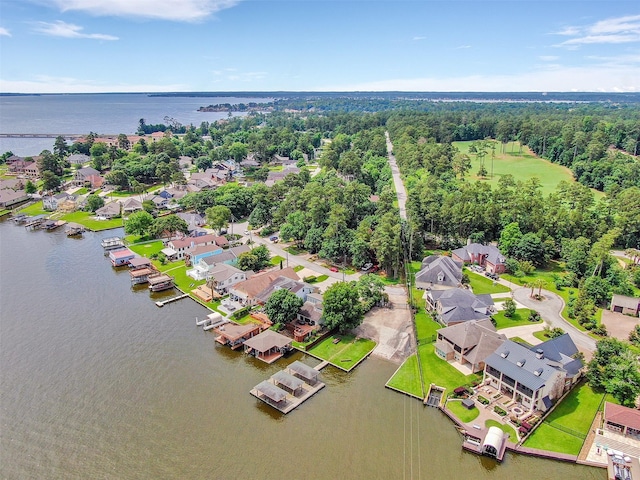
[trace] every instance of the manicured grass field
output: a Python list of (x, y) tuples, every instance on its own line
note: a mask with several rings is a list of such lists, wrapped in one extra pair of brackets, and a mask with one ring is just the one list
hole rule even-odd
[(531, 310), (524, 308), (526, 309), (516, 309), (516, 311), (512, 317), (506, 317), (504, 311), (500, 311), (496, 314), (492, 316), (496, 323), (496, 329), (500, 329), (505, 328), (518, 326), (535, 324), (542, 323), (542, 319), (536, 322), (530, 322), (528, 319)]
[[(501, 142), (496, 142), (495, 156), (492, 162), (492, 152), (489, 148), (483, 162), (489, 175), (482, 181), (486, 181), (493, 187), (497, 186), (500, 177), (510, 173), (516, 181), (526, 181), (536, 176), (540, 181), (542, 194), (547, 195), (555, 191), (558, 184), (563, 180), (571, 183), (575, 181), (570, 169), (537, 157), (526, 146), (522, 146), (522, 154), (518, 142), (511, 142), (506, 145), (505, 152), (501, 154), (502, 146)], [(462, 153), (467, 153), (471, 159), (472, 166), (466, 178), (474, 181), (480, 179), (477, 175), (481, 163), (474, 153), (469, 153), (469, 147), (474, 142), (452, 142)], [(490, 176), (493, 168), (493, 179)]]
[(433, 320), (431, 316), (426, 311), (424, 306), (419, 306), (414, 316), (416, 325), (417, 335), (417, 340), (421, 343), (426, 343), (435, 341), (436, 331), (441, 328), (441, 325)]
[(23, 209), (19, 210), (19, 213), (23, 214), (32, 215), (32, 216), (45, 214), (46, 215), (51, 214), (51, 212), (44, 210), (42, 201), (39, 201)]
[(80, 188), (74, 192), (74, 195), (83, 195), (87, 193), (88, 193), (88, 189), (86, 187), (82, 187)]
[(298, 272), (304, 269), (304, 266), (300, 265), (298, 265), (293, 268), (295, 272)]
[(139, 255), (149, 258), (151, 255), (159, 253), (164, 247), (163, 243), (160, 239), (158, 241), (140, 244), (131, 244), (128, 248)]
[(341, 342), (333, 344), (334, 336), (330, 336), (311, 349), (309, 353), (317, 357), (327, 361), (341, 369), (349, 370), (365, 357), (375, 348), (376, 344), (374, 341), (361, 338), (356, 339), (354, 335), (340, 335)]
[(505, 293), (510, 291), (509, 288), (501, 284), (497, 283), (485, 276), (474, 272), (468, 269), (464, 269), (464, 271), (468, 276), (473, 293), (477, 295), (486, 294)]
[(60, 218), (69, 222), (74, 222), (80, 224), (93, 231), (98, 231), (121, 227), (124, 224), (122, 218), (117, 218), (106, 220), (95, 220), (95, 214), (91, 212), (76, 211), (74, 212), (62, 215)]
[(478, 408), (474, 406), (473, 408), (469, 409), (463, 406), (461, 401), (453, 400), (447, 402), (446, 406), (458, 419), (464, 423), (468, 423), (472, 421), (477, 418), (480, 412), (479, 412)]
[(525, 446), (575, 455), (579, 453), (581, 447), (604, 397), (603, 393), (594, 391), (587, 383), (582, 383), (571, 392), (530, 436), (524, 443)]
[(283, 257), (279, 256), (275, 256), (271, 258), (270, 263), (271, 265), (276, 266), (280, 265), (280, 262), (284, 262), (285, 259)]
[(488, 427), (495, 426), (501, 429), (501, 430), (509, 435), (509, 440), (514, 443), (517, 443), (518, 440), (516, 431), (510, 426), (499, 422), (494, 420), (485, 420), (485, 427), (490, 428)]
[(417, 355), (414, 354), (407, 358), (405, 361), (388, 382), (387, 385), (393, 388), (421, 398), (427, 393), (423, 392), (421, 386), (418, 366)]

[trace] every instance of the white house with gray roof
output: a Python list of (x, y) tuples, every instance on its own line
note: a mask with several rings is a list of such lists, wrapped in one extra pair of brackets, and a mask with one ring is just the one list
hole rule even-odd
[(462, 263), (456, 262), (449, 257), (436, 255), (432, 255), (423, 259), (420, 270), (415, 276), (415, 284), (417, 289), (432, 290), (442, 290), (461, 287), (462, 283)]
[(546, 411), (567, 391), (577, 382), (581, 375), (583, 363), (580, 359), (574, 358), (578, 351), (568, 333), (529, 349), (518, 343), (507, 340), (492, 354), (485, 360), (484, 382), (504, 394), (510, 396), (516, 401), (531, 412), (537, 410)]

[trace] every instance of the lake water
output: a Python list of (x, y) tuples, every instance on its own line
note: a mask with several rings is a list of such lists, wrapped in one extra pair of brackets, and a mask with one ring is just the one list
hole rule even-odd
[(493, 479), (605, 479), (604, 470), (508, 454), (502, 464), (462, 451), (460, 434), (441, 412), (383, 387), (398, 366), (372, 356), (349, 375), (328, 366), (321, 374), (327, 387), (285, 417), (248, 394), (251, 388), (297, 358), (314, 366), (318, 361), (298, 353), (270, 366), (216, 344), (213, 334), (195, 326), (194, 318), (208, 313), (190, 298), (157, 308), (146, 289), (131, 290), (128, 271), (113, 269), (100, 248), (100, 239), (122, 232), (87, 233), (83, 239), (68, 239), (63, 232), (30, 231), (7, 220), (0, 222), (0, 479), (276, 479), (447, 479), (454, 478)]
[[(137, 130), (140, 118), (144, 118), (147, 124), (166, 123), (164, 117), (172, 117), (185, 126), (191, 124), (197, 127), (204, 121), (213, 122), (228, 116), (227, 112), (198, 112), (198, 107), (224, 103), (235, 104), (253, 102), (268, 102), (269, 98), (211, 97), (152, 97), (145, 94), (75, 94), (71, 95), (10, 96), (0, 96), (0, 133), (61, 134), (86, 134), (93, 132), (100, 134), (133, 134)], [(0, 153), (10, 151), (19, 156), (38, 155), (43, 149), (52, 149), (54, 138), (19, 139), (13, 138), (0, 138)]]

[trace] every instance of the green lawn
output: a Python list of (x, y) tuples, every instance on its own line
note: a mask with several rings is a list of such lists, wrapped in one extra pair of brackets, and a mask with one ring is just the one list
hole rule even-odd
[(542, 323), (541, 319), (536, 322), (530, 322), (528, 319), (531, 310), (524, 308), (526, 309), (516, 309), (516, 311), (512, 317), (506, 317), (503, 310), (492, 316), (496, 323), (496, 329), (500, 330), (499, 329), (532, 324)]
[(509, 435), (509, 440), (514, 443), (518, 443), (518, 439), (516, 431), (509, 425), (504, 424), (494, 420), (485, 420), (485, 427), (490, 428), (488, 427), (495, 426), (501, 429), (501, 430)]
[(153, 242), (129, 245), (128, 248), (139, 255), (149, 258), (151, 255), (159, 253), (164, 247), (162, 240), (158, 240)]
[(584, 381), (582, 384), (572, 390), (568, 396), (554, 410), (534, 432), (524, 442), (524, 446), (575, 455), (579, 453), (581, 447), (604, 397), (603, 393), (595, 391)]
[(515, 336), (517, 337), (511, 337), (510, 340), (525, 346), (525, 347), (530, 348), (533, 346), (532, 344), (519, 337)]
[[(496, 142), (495, 156), (492, 161), (492, 152), (489, 148), (484, 159), (484, 164), (489, 176), (481, 181), (486, 181), (493, 187), (497, 186), (500, 177), (506, 174), (512, 174), (516, 181), (526, 181), (534, 177), (539, 178), (541, 185), (541, 191), (545, 196), (555, 191), (557, 186), (562, 180), (573, 183), (575, 180), (570, 169), (535, 156), (526, 146), (522, 146), (522, 154), (518, 142), (511, 142), (506, 145), (505, 152), (502, 154), (502, 143)], [(466, 153), (470, 156), (472, 165), (471, 169), (466, 177), (473, 181), (481, 179), (476, 175), (480, 167), (480, 162), (473, 153), (469, 153), (469, 147), (472, 142), (452, 142), (462, 153)], [(597, 192), (595, 198), (601, 198), (604, 194)], [(493, 168), (493, 178), (490, 177)]]
[(40, 201), (18, 211), (22, 214), (32, 215), (32, 216), (44, 214), (47, 215), (51, 213), (51, 212), (44, 210), (42, 201)]
[(275, 256), (271, 258), (270, 263), (271, 265), (276, 266), (280, 265), (280, 263), (285, 261), (285, 259), (283, 257), (279, 256)]
[(304, 269), (304, 266), (300, 265), (298, 265), (293, 268), (295, 272), (298, 272)]
[(88, 189), (86, 187), (82, 187), (80, 188), (74, 192), (74, 195), (83, 195), (87, 193), (88, 193)]
[(474, 272), (465, 268), (464, 271), (468, 276), (473, 293), (477, 295), (486, 294), (505, 293), (510, 291), (509, 288), (501, 284), (497, 283), (485, 276)]
[(95, 214), (91, 212), (76, 211), (74, 212), (62, 215), (60, 218), (69, 222), (74, 222), (80, 224), (93, 231), (98, 231), (121, 227), (123, 226), (123, 222), (122, 218), (116, 218), (108, 220), (95, 220)]
[(422, 392), (418, 366), (417, 355), (414, 354), (406, 359), (405, 361), (388, 382), (387, 385), (398, 390), (423, 398), (426, 392)]
[(463, 406), (461, 401), (455, 400), (451, 400), (446, 403), (446, 408), (450, 410), (460, 421), (464, 423), (468, 423), (472, 421), (477, 418), (480, 412), (479, 412), (478, 408), (474, 406), (473, 408), (469, 409)]
[(430, 314), (428, 314), (423, 306), (418, 308), (414, 316), (417, 333), (417, 338), (420, 343), (429, 343), (435, 341), (436, 331), (441, 328), (441, 325), (433, 320)]
[(361, 338), (356, 339), (354, 335), (340, 335), (341, 342), (333, 344), (334, 336), (330, 336), (311, 349), (309, 353), (317, 357), (327, 361), (341, 369), (348, 370), (352, 368), (375, 348), (376, 344), (374, 341)]

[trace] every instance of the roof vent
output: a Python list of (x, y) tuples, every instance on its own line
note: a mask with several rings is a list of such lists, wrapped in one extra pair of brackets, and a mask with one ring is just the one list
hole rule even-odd
[(507, 358), (509, 354), (509, 351), (507, 350), (502, 352), (501, 351), (500, 356), (503, 358)]
[(524, 359), (521, 360), (516, 362), (516, 365), (519, 367), (523, 367), (526, 362), (526, 360)]
[(544, 351), (541, 349), (537, 349), (536, 352), (536, 356), (539, 360), (540, 359), (544, 358)]
[(544, 369), (540, 368), (538, 369), (533, 372), (535, 374), (533, 375), (540, 376), (542, 374), (543, 370)]

